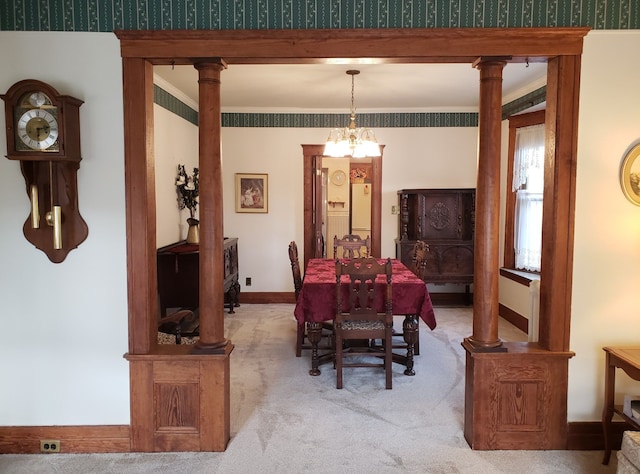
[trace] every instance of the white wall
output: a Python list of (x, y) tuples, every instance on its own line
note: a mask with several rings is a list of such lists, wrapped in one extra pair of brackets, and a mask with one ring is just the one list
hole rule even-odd
[[(287, 249), (290, 240), (303, 241), (303, 158), (301, 144), (320, 144), (326, 137), (325, 129), (243, 128), (224, 128), (222, 134), (224, 189), (225, 236), (239, 237), (239, 274), (243, 292), (275, 292), (292, 291)], [(376, 129), (377, 140), (385, 146), (383, 158), (382, 213), (382, 241), (381, 252), (383, 256), (395, 256), (394, 240), (398, 235), (398, 215), (391, 215), (391, 206), (398, 204), (397, 191), (404, 188), (457, 187), (475, 187), (477, 130), (473, 128), (434, 128), (424, 129), (412, 128), (400, 129)], [(233, 181), (235, 173), (267, 173), (269, 177), (269, 214), (253, 214), (235, 213)], [(245, 277), (252, 277), (252, 287), (244, 287)]]
[[(570, 361), (569, 420), (599, 420), (603, 401), (604, 353), (601, 347), (609, 345), (640, 345), (640, 314), (637, 297), (640, 284), (640, 209), (626, 200), (619, 185), (619, 170), (625, 152), (640, 139), (640, 63), (625, 56), (628, 52), (640, 50), (640, 31), (592, 31), (586, 36), (582, 63), (578, 150), (571, 336), (571, 348), (577, 355)], [(640, 394), (640, 383), (627, 386), (629, 391)]]
[[(86, 102), (80, 109), (83, 158), (78, 177), (80, 211), (89, 226), (89, 238), (61, 264), (55, 265), (24, 239), (21, 229), (30, 209), (18, 163), (0, 158), (0, 246), (2, 322), (7, 333), (0, 350), (4, 362), (0, 367), (0, 406), (12, 408), (0, 410), (0, 425), (128, 424), (129, 420), (128, 364), (122, 357), (127, 348), (126, 263), (121, 60), (116, 35), (95, 33), (0, 32), (0, 63), (12, 65), (0, 69), (0, 91), (25, 78), (38, 78)], [(625, 200), (618, 183), (618, 169), (625, 150), (640, 137), (640, 89), (637, 85), (640, 69), (636, 61), (616, 61), (614, 52), (639, 51), (640, 31), (590, 32), (585, 41), (580, 110), (571, 347), (577, 354), (570, 362), (569, 421), (601, 419), (604, 357), (601, 347), (608, 344), (638, 344), (636, 290), (640, 285), (639, 265), (640, 210)], [(254, 278), (253, 291), (291, 291), (286, 246), (291, 239), (302, 241), (302, 143), (321, 143), (327, 132), (320, 129), (223, 129), (223, 152), (225, 235), (240, 237), (240, 275)], [(476, 129), (376, 129), (380, 142), (386, 145), (383, 163), (383, 187), (382, 254), (394, 255), (393, 239), (397, 236), (397, 216), (391, 215), (391, 206), (397, 204), (397, 189), (419, 187), (475, 187)], [(268, 214), (235, 214), (233, 180), (235, 172), (269, 173), (270, 198)], [(3, 132), (0, 136), (0, 150), (7, 150)], [(43, 44), (47, 44), (47, 55), (41, 54)]]
[[(84, 101), (80, 109), (82, 160), (78, 174), (79, 209), (89, 228), (88, 238), (60, 264), (52, 264), (43, 252), (36, 249), (22, 235), (22, 226), (29, 214), (29, 202), (18, 162), (0, 158), (0, 298), (2, 302), (1, 325), (5, 329), (0, 351), (3, 361), (0, 365), (0, 425), (19, 425), (129, 424), (129, 391), (128, 364), (122, 356), (127, 350), (126, 254), (122, 100), (122, 74), (118, 39), (112, 34), (90, 33), (0, 32), (0, 91), (5, 92), (16, 82), (28, 78), (39, 79), (52, 85), (59, 93), (72, 95)], [(6, 134), (0, 132), (0, 154), (6, 153)], [(5, 123), (3, 102), (0, 113), (0, 123)]]
[(528, 318), (530, 311), (530, 302), (529, 287), (522, 284), (501, 276), (499, 279), (499, 296), (500, 304), (503, 304), (523, 317)]
[[(193, 169), (198, 167), (198, 127), (186, 120), (154, 103), (154, 149), (156, 184), (156, 243), (158, 248), (186, 239), (188, 227), (186, 220), (190, 217), (187, 209), (179, 210), (175, 183), (178, 164), (183, 164), (188, 175), (193, 176)], [(197, 105), (182, 93), (161, 79), (156, 77), (153, 81), (161, 88), (191, 107), (197, 110)], [(199, 219), (199, 205), (194, 218)]]

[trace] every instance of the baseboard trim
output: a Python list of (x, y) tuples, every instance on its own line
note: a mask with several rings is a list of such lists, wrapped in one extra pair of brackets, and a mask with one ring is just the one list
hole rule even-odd
[(528, 334), (528, 319), (503, 304), (499, 304), (499, 316), (512, 324), (522, 331)]
[(286, 303), (295, 304), (295, 294), (292, 292), (241, 292), (239, 296), (239, 302), (249, 304), (263, 304)]
[(60, 444), (60, 453), (108, 453), (131, 452), (130, 437), (130, 425), (85, 425), (83, 426), (20, 426), (0, 427), (0, 453), (9, 454), (40, 454), (40, 440), (58, 440)]
[[(604, 450), (604, 440), (601, 422), (591, 421), (593, 422), (572, 422), (568, 423), (567, 438), (567, 450)], [(619, 450), (621, 446), (623, 432), (629, 429), (629, 425), (622, 421), (611, 423), (611, 445), (613, 450)]]
[(434, 293), (430, 292), (429, 294), (433, 305), (436, 306), (472, 306), (473, 294), (471, 293), (467, 295), (466, 293)]
[[(40, 454), (40, 439), (54, 439), (60, 441), (61, 453), (106, 453), (131, 452), (130, 443), (130, 427), (126, 425), (88, 425), (84, 426), (22, 426), (0, 427), (0, 454)], [(604, 442), (601, 422), (597, 421), (589, 422), (569, 422), (567, 433), (567, 450), (604, 450)], [(629, 428), (625, 422), (612, 422), (612, 450), (620, 450), (623, 432)]]

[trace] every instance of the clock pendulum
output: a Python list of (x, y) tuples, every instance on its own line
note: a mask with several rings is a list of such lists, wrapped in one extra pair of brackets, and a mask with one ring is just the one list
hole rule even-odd
[(62, 243), (62, 213), (61, 206), (55, 205), (54, 194), (54, 190), (58, 187), (54, 185), (53, 162), (49, 160), (49, 176), (50, 198), (50, 205), (51, 211), (46, 213), (46, 223), (53, 228), (53, 249), (59, 250), (63, 248)]

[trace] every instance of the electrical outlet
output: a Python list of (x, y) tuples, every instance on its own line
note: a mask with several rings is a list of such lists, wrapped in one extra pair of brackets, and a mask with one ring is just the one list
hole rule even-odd
[(40, 451), (43, 453), (49, 453), (60, 452), (60, 440), (54, 440), (49, 439), (45, 440), (40, 440)]
[(247, 286), (251, 286), (252, 282), (252, 278), (250, 277), (246, 277), (245, 284)]
[(399, 206), (393, 205), (392, 204), (391, 210), (391, 214), (394, 215), (398, 215), (399, 213)]

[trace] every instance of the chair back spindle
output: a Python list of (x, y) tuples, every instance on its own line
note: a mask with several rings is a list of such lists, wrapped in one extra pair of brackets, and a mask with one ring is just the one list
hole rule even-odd
[(302, 277), (299, 262), (298, 251), (297, 244), (293, 240), (289, 245), (288, 250), (289, 258), (292, 270), (293, 282), (296, 302), (302, 287)]
[[(336, 236), (334, 236), (334, 258), (343, 258), (347, 259), (352, 258), (362, 258), (371, 256), (371, 240), (369, 235), (363, 240), (359, 235), (353, 234), (346, 234), (340, 239)], [(338, 256), (338, 249), (342, 249), (342, 254)]]

